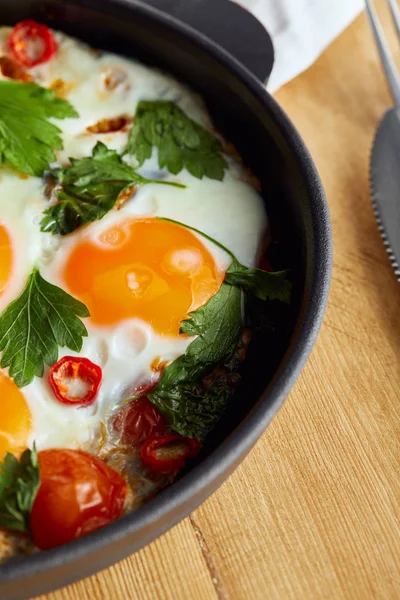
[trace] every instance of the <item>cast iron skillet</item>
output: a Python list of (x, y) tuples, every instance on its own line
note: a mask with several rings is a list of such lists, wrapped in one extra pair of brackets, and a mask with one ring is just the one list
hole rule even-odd
[[(213, 41), (176, 18), (152, 6), (133, 0), (0, 0), (0, 23), (12, 24), (24, 18), (34, 18), (83, 39), (96, 47), (134, 56), (150, 64), (166, 69), (199, 91), (206, 100), (218, 128), (234, 143), (245, 160), (262, 182), (267, 209), (285, 253), (281, 261), (291, 269), (294, 282), (293, 300), (281, 333), (273, 338), (264, 335), (252, 344), (246, 365), (242, 386), (231, 403), (229, 411), (212, 434), (196, 464), (176, 482), (139, 510), (104, 529), (60, 548), (0, 566), (0, 600), (19, 600), (49, 591), (100, 570), (134, 552), (161, 534), (191, 512), (227, 478), (261, 435), (289, 392), (310, 352), (320, 326), (328, 294), (331, 265), (331, 241), (329, 217), (322, 187), (312, 159), (291, 122), (253, 74)], [(260, 25), (234, 5), (231, 19), (227, 0), (150, 0), (204, 30), (239, 54), (240, 58), (261, 80), (267, 78), (272, 64), (272, 47)]]

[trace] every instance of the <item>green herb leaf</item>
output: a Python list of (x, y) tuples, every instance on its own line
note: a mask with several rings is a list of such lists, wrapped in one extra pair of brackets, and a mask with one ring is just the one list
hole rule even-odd
[(246, 292), (253, 295), (262, 300), (278, 300), (287, 304), (290, 302), (291, 289), (292, 287), (291, 283), (287, 278), (287, 271), (273, 272), (269, 272), (256, 268), (248, 268), (242, 265), (235, 258), (226, 273), (225, 282), (231, 285), (240, 287)]
[(166, 167), (172, 174), (178, 174), (184, 167), (195, 177), (200, 179), (204, 176), (221, 181), (224, 176), (224, 171), (228, 165), (222, 155), (222, 146), (219, 140), (186, 115), (177, 105), (169, 101), (141, 101), (138, 105), (127, 148), (127, 153), (134, 155), (141, 166), (152, 154), (153, 147), (158, 147), (158, 160), (160, 168)]
[(190, 345), (184, 354), (169, 365), (164, 372), (162, 382), (168, 385), (173, 382), (179, 382), (181, 377), (197, 383), (204, 375), (206, 370), (227, 359), (235, 350), (242, 326), (240, 290), (222, 283), (220, 290), (204, 305), (195, 311), (189, 313), (191, 318), (183, 321), (181, 327), (181, 333), (193, 336), (199, 336)]
[(59, 180), (59, 184), (55, 189), (55, 194), (58, 202), (45, 211), (41, 224), (41, 231), (62, 235), (66, 235), (83, 225), (102, 218), (113, 208), (122, 193), (130, 188), (152, 183), (170, 185), (181, 188), (185, 186), (171, 182), (146, 179), (135, 172), (133, 168), (123, 162), (117, 152), (108, 148), (99, 141), (94, 148), (91, 157), (80, 159), (70, 159), (71, 166), (59, 169), (55, 174)]
[(14, 81), (0, 81), (0, 155), (22, 172), (28, 175), (41, 176), (55, 158), (54, 149), (62, 149), (63, 145), (60, 135), (61, 130), (47, 119), (52, 117), (60, 119), (79, 116), (71, 104), (65, 100), (57, 98), (53, 91), (41, 87), (33, 83), (26, 83)]
[(19, 461), (11, 454), (7, 453), (2, 464), (0, 462), (0, 526), (11, 530), (23, 532), (29, 531), (29, 520), (31, 511), (40, 482), (40, 478), (39, 465), (35, 445), (32, 450), (27, 449), (21, 456)]
[[(269, 273), (259, 269), (250, 269), (240, 264), (232, 252), (220, 243), (199, 230), (170, 219), (158, 218), (172, 222), (194, 231), (223, 250), (231, 257), (232, 261), (220, 289), (205, 305), (190, 313), (191, 318), (183, 321), (181, 327), (181, 333), (198, 337), (190, 344), (185, 353), (170, 364), (165, 370), (159, 383), (149, 395), (151, 401), (167, 419), (172, 429), (188, 437), (203, 438), (223, 411), (233, 391), (238, 377), (235, 356), (243, 326), (241, 310), (241, 289), (257, 299), (289, 302), (291, 285), (287, 280), (285, 272)], [(205, 381), (211, 377), (211, 382)]]
[(190, 313), (191, 318), (182, 322), (181, 333), (198, 336), (189, 346), (184, 354), (179, 357), (166, 368), (158, 385), (148, 396), (151, 401), (167, 419), (172, 429), (188, 437), (202, 438), (220, 415), (231, 392), (225, 388), (212, 386), (206, 391), (200, 383), (204, 377), (210, 373), (215, 366), (229, 361), (237, 346), (242, 328), (241, 303), (241, 293), (239, 289), (223, 283), (220, 289), (205, 305)]
[(231, 383), (228, 375), (219, 385), (213, 385), (206, 388), (200, 384), (195, 385), (185, 380), (176, 386), (156, 388), (149, 397), (152, 402), (168, 420), (171, 429), (187, 437), (202, 441), (206, 436), (224, 412), (236, 386)]
[(58, 360), (58, 347), (66, 346), (74, 351), (79, 352), (82, 347), (82, 337), (87, 336), (87, 330), (79, 318), (88, 317), (89, 313), (85, 305), (78, 301), (61, 289), (51, 284), (42, 278), (38, 270), (34, 269), (23, 292), (18, 298), (11, 302), (0, 316), (0, 349), (3, 353), (0, 362), (0, 368), (9, 368), (9, 374), (19, 387), (26, 386), (33, 380), (34, 376), (43, 377), (44, 362), (50, 366)]

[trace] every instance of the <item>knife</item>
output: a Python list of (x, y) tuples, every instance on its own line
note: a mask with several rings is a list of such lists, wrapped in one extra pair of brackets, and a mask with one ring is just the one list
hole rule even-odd
[(388, 254), (398, 280), (400, 281), (400, 109), (390, 109), (385, 114), (378, 127), (372, 149), (370, 167), (370, 185), (373, 207), (380, 231)]
[[(395, 104), (394, 108), (388, 110), (379, 124), (372, 148), (370, 163), (370, 187), (373, 206), (379, 229), (396, 276), (400, 283), (400, 79), (371, 0), (366, 0), (367, 13), (372, 30)], [(397, 5), (393, 0), (389, 0), (389, 5), (397, 32), (400, 38), (400, 15)]]

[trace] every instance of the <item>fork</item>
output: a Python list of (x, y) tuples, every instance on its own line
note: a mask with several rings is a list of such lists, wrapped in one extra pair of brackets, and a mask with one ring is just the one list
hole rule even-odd
[[(377, 45), (381, 60), (396, 107), (400, 108), (400, 78), (394, 61), (376, 12), (374, 7), (373, 0), (365, 0), (366, 4), (366, 10), (373, 34)], [(397, 33), (400, 39), (400, 11), (396, 0), (387, 0)]]

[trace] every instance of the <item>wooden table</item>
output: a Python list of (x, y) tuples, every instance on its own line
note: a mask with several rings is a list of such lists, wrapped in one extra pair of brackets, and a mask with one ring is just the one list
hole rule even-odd
[(246, 460), (217, 492), (187, 519), (137, 554), (109, 569), (60, 591), (41, 597), (43, 600), (182, 600), (391, 599), (400, 597), (400, 287), (393, 274), (374, 219), (368, 188), (368, 159), (375, 126), (391, 102), (365, 17), (361, 15), (309, 70), (277, 93), (277, 98), (301, 132), (315, 160), (325, 187), (331, 212), (334, 241), (334, 266), (330, 300), (322, 330), (310, 360), (286, 403)]

